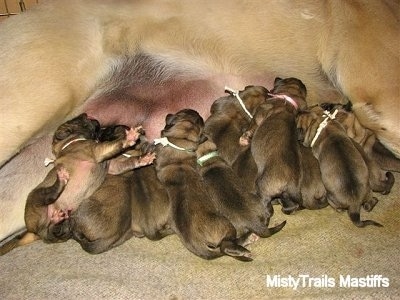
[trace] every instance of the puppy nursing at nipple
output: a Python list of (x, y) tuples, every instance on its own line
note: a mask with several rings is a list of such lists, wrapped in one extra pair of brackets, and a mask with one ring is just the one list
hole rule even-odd
[(162, 143), (156, 147), (157, 158), (155, 162), (158, 177), (165, 186), (171, 203), (171, 215), (170, 223), (171, 227), (188, 250), (205, 259), (211, 259), (227, 255), (243, 261), (252, 261), (251, 254), (242, 244), (235, 228), (227, 218), (218, 213), (211, 200), (206, 187), (197, 169), (196, 151), (204, 125), (203, 118), (195, 111), (186, 109), (173, 114), (167, 114), (165, 127), (161, 134), (162, 138), (154, 141)]
[(282, 206), (282, 211), (286, 214), (290, 214), (299, 209), (302, 202), (301, 192), (300, 191), (301, 175), (300, 153), (297, 142), (297, 133), (295, 119), (298, 110), (306, 109), (306, 87), (301, 81), (295, 78), (285, 78), (287, 79), (276, 78), (273, 90), (271, 92), (270, 98), (265, 101), (258, 108), (247, 130), (240, 138), (240, 144), (244, 146), (250, 146), (251, 152), (257, 165), (258, 171), (256, 182), (257, 191), (267, 206), (272, 201), (277, 199)]
[[(97, 138), (100, 130), (100, 125), (97, 120), (89, 119), (85, 113), (60, 125), (54, 134), (52, 148), (55, 159), (49, 163), (55, 164), (41, 184), (30, 192), (26, 201), (25, 212), (25, 220), (27, 235), (19, 240), (13, 240), (3, 249), (8, 249), (28, 243), (39, 238), (47, 242), (65, 241), (70, 238), (69, 229), (62, 227), (69, 226), (69, 222), (63, 223), (80, 205), (83, 200), (89, 197), (100, 187), (112, 165), (109, 161), (125, 149), (135, 144), (140, 135), (141, 127), (134, 129), (125, 129), (120, 133), (120, 137), (112, 141), (98, 142)], [(137, 161), (129, 160), (124, 168), (118, 168), (121, 173), (135, 166), (139, 166)], [(140, 165), (150, 163), (144, 160)]]
[(373, 195), (369, 183), (369, 172), (367, 164), (359, 150), (348, 136), (343, 126), (338, 121), (334, 120), (336, 113), (332, 114), (324, 111), (321, 107), (316, 106), (309, 111), (303, 112), (297, 117), (297, 126), (302, 133), (303, 145), (307, 147), (311, 147), (314, 155), (318, 159), (323, 182), (327, 191), (327, 198), (330, 205), (334, 208), (347, 210), (351, 221), (360, 228), (368, 225), (383, 226), (373, 220), (360, 220), (360, 213), (361, 207), (368, 211), (372, 210), (378, 201)]
[(201, 142), (196, 151), (198, 167), (201, 176), (204, 181), (215, 207), (221, 214), (229, 219), (237, 231), (237, 236), (243, 236), (249, 233), (254, 233), (258, 236), (264, 238), (269, 237), (282, 229), (286, 223), (285, 221), (275, 227), (267, 228), (273, 212), (271, 207), (266, 207), (262, 202), (260, 197), (254, 193), (248, 191), (248, 187), (243, 184), (242, 179), (238, 177), (229, 165), (219, 156), (216, 145), (204, 136), (205, 140)]

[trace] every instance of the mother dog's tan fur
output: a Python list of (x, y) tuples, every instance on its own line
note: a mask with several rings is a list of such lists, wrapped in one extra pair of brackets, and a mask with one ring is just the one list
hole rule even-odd
[[(309, 92), (308, 102), (312, 104), (318, 102), (339, 101), (345, 96), (353, 102), (355, 112), (364, 126), (373, 130), (385, 146), (400, 157), (400, 105), (399, 18), (399, 1), (357, 1), (339, 1), (335, 0), (315, 1), (209, 0), (187, 1), (170, 0), (114, 1), (101, 0), (95, 1), (59, 0), (49, 2), (21, 15), (13, 17), (0, 24), (0, 138), (0, 164), (3, 164), (36, 137), (49, 133), (67, 118), (80, 112), (84, 102), (107, 87), (100, 85), (115, 67), (121, 64), (122, 58), (131, 57), (139, 53), (147, 55), (164, 66), (165, 74), (179, 71), (180, 76), (209, 80), (213, 96), (223, 92), (224, 85), (229, 83), (241, 89), (254, 78), (264, 78), (266, 86), (271, 83), (274, 76), (297, 77), (305, 83)], [(23, 209), (25, 197), (20, 195), (15, 202)], [(206, 99), (198, 97), (199, 106)], [(0, 232), (0, 239), (7, 234)], [(209, 104), (214, 100), (206, 98)], [(28, 180), (27, 185), (35, 186)], [(163, 120), (161, 116), (155, 122)]]

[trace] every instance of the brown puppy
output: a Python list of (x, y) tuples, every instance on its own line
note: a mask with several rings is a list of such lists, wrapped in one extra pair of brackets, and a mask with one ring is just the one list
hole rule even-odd
[(210, 111), (211, 114), (205, 122), (204, 133), (216, 144), (219, 154), (245, 182), (247, 187), (252, 191), (256, 192), (255, 181), (257, 173), (257, 167), (249, 149), (244, 147), (240, 147), (238, 140), (248, 126), (258, 106), (265, 101), (268, 96), (269, 91), (265, 87), (259, 86), (247, 86), (241, 91), (237, 91), (227, 88), (226, 89), (231, 95), (226, 97), (222, 97), (216, 100), (212, 105)]
[(237, 91), (226, 88), (230, 95), (215, 100), (210, 109), (210, 116), (205, 120), (204, 133), (210, 140), (216, 144), (220, 156), (231, 166), (244, 149), (237, 142), (244, 131), (249, 125), (258, 106), (265, 101), (268, 96), (269, 91), (265, 88), (261, 86), (247, 86), (241, 91)]
[(299, 148), (301, 156), (301, 185), (300, 187), (302, 199), (301, 207), (308, 209), (320, 209), (328, 206), (328, 204), (325, 187), (322, 181), (322, 177), (320, 169), (318, 160), (314, 156), (311, 149), (300, 144)]
[[(93, 254), (104, 252), (122, 243), (133, 236), (145, 236), (151, 239), (158, 239), (173, 232), (165, 228), (169, 215), (169, 202), (164, 189), (157, 179), (154, 166), (149, 166), (145, 168), (139, 168), (150, 164), (156, 156), (146, 142), (142, 142), (133, 148), (114, 158), (110, 162), (110, 166), (121, 171), (131, 170), (137, 167), (136, 171), (126, 172), (120, 176), (107, 175), (101, 185), (90, 197), (83, 199), (77, 208), (65, 216), (63, 212), (59, 211), (60, 216), (58, 222), (49, 224), (47, 231), (40, 236), (47, 243), (62, 242), (72, 238), (79, 242), (84, 250)], [(52, 187), (39, 190), (35, 197), (42, 196), (41, 201), (52, 204), (67, 183), (69, 175), (65, 168), (59, 168), (57, 179)], [(114, 126), (102, 129), (99, 135), (99, 142), (119, 141), (125, 137), (126, 126)], [(7, 243), (0, 248), (0, 256), (16, 247), (28, 244), (39, 238), (36, 234), (29, 232), (21, 237), (17, 237)]]
[[(400, 141), (398, 99), (400, 83), (398, 79), (400, 64), (398, 46), (400, 6), (398, 0), (306, 1), (275, 1), (253, 0), (251, 5), (243, 5), (243, 1), (221, 0), (184, 1), (180, 0), (115, 1), (95, 0), (77, 1), (48, 1), (21, 15), (11, 17), (0, 24), (0, 88), (0, 109), (2, 122), (0, 126), (0, 165), (7, 163), (0, 171), (0, 211), (7, 212), (0, 220), (0, 240), (24, 226), (23, 211), (27, 195), (38, 183), (37, 177), (45, 177), (45, 172), (31, 176), (25, 176), (28, 165), (36, 167), (49, 140), (36, 138), (50, 134), (65, 120), (84, 111), (100, 121), (101, 125), (125, 124), (133, 128), (142, 123), (150, 140), (157, 136), (164, 125), (164, 116), (168, 112), (191, 106), (205, 117), (214, 99), (218, 98), (226, 85), (242, 87), (251, 84), (271, 86), (276, 76), (294, 76), (302, 79), (308, 90), (307, 100), (311, 105), (322, 101), (339, 102), (344, 96), (354, 102), (354, 110), (362, 125), (374, 131), (381, 142), (400, 158)], [(91, 11), (91, 18), (80, 12)]]
[[(64, 222), (69, 222), (72, 237), (79, 243), (84, 250), (92, 254), (101, 253), (121, 244), (133, 236), (138, 237), (146, 237), (152, 240), (158, 240), (173, 233), (168, 224), (170, 213), (170, 203), (165, 189), (158, 179), (153, 164), (116, 176), (108, 175), (100, 188), (90, 197), (81, 203), (78, 209)], [(130, 151), (130, 155), (137, 156), (138, 154)], [(140, 153), (140, 158), (144, 154)]]
[(298, 209), (302, 202), (300, 189), (301, 175), (300, 153), (298, 147), (296, 126), (295, 119), (298, 109), (304, 109), (306, 106), (306, 88), (302, 82), (295, 78), (285, 78), (287, 79), (276, 78), (274, 88), (272, 91), (271, 98), (259, 106), (253, 119), (248, 129), (240, 139), (240, 143), (245, 146), (250, 145), (251, 139), (251, 151), (257, 165), (258, 171), (256, 184), (258, 193), (267, 204), (277, 198), (282, 206), (282, 211), (287, 214), (292, 213)]
[[(363, 156), (368, 166), (369, 172), (369, 182), (371, 189), (375, 192), (379, 192), (383, 194), (388, 194), (393, 186), (395, 180), (393, 174), (387, 170), (391, 168), (399, 172), (400, 160), (391, 154), (374, 151), (380, 144), (375, 135), (372, 131), (366, 128), (362, 127), (357, 118), (353, 113), (351, 109), (352, 105), (350, 101), (346, 105), (338, 104), (321, 104), (321, 107), (326, 110), (332, 112), (337, 109), (336, 120), (342, 124), (345, 129), (347, 134), (352, 140), (356, 142), (355, 145)], [(386, 165), (388, 169), (384, 169)]]
[(216, 145), (211, 140), (204, 140), (198, 147), (196, 151), (198, 167), (200, 173), (207, 187), (207, 191), (209, 192), (214, 205), (221, 214), (226, 217), (233, 224), (237, 231), (237, 236), (243, 236), (249, 233), (255, 233), (258, 237), (266, 238), (281, 230), (286, 223), (286, 221), (277, 226), (272, 228), (267, 228), (273, 212), (272, 205), (268, 208), (264, 206), (259, 196), (248, 191), (248, 187), (244, 185), (241, 180), (228, 165), (218, 154)]
[(88, 198), (102, 183), (108, 171), (108, 160), (126, 148), (133, 145), (139, 137), (140, 128), (127, 130), (123, 137), (115, 141), (99, 143), (96, 140), (100, 127), (98, 121), (89, 119), (85, 113), (63, 124), (56, 130), (53, 140), (53, 152), (55, 156), (54, 167), (48, 174), (42, 183), (37, 186), (28, 196), (25, 211), (25, 220), (27, 231), (36, 234), (44, 240), (54, 240), (48, 234), (52, 226), (66, 218), (78, 207), (82, 200)]
[[(346, 209), (352, 222), (359, 227), (363, 227), (367, 225), (383, 226), (378, 223), (371, 220), (360, 221), (360, 210), (362, 206), (368, 211), (372, 210), (378, 200), (372, 196), (372, 192), (369, 186), (369, 174), (368, 167), (362, 155), (357, 148), (354, 143), (347, 135), (342, 125), (336, 121), (327, 116), (323, 116), (324, 112), (322, 108), (317, 106), (308, 111), (300, 114), (297, 119), (297, 125), (304, 135), (303, 144), (307, 147), (311, 147), (314, 155), (319, 161), (322, 178), (324, 184), (327, 191), (327, 196), (329, 204), (336, 209)], [(325, 124), (325, 128), (320, 124)]]
[(188, 250), (205, 259), (212, 259), (224, 255), (228, 255), (243, 261), (250, 261), (250, 251), (238, 244), (236, 229), (228, 219), (218, 213), (211, 200), (206, 187), (197, 170), (195, 153), (204, 125), (203, 118), (195, 111), (186, 109), (173, 114), (167, 114), (165, 129), (161, 132), (162, 140), (163, 144), (156, 147), (157, 158), (156, 163), (157, 176), (165, 186), (171, 203), (171, 227), (179, 237)]

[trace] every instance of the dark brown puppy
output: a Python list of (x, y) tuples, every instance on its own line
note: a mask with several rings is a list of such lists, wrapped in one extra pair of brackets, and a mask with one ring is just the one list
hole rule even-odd
[(100, 188), (90, 197), (82, 203), (66, 222), (70, 222), (70, 228), (72, 236), (81, 246), (84, 250), (92, 254), (102, 253), (121, 244), (132, 237), (146, 237), (152, 240), (158, 240), (173, 233), (168, 224), (170, 212), (170, 204), (166, 191), (158, 180), (154, 166), (150, 165), (116, 176), (108, 175)]
[[(57, 224), (58, 234), (68, 235), (77, 241), (84, 250), (92, 254), (102, 253), (121, 244), (133, 236), (146, 236), (152, 239), (161, 239), (161, 234), (166, 235), (164, 227), (168, 219), (168, 199), (164, 190), (156, 177), (154, 166), (148, 166), (156, 156), (142, 135), (139, 143), (110, 161), (110, 168), (125, 170), (127, 165), (132, 170), (118, 176), (107, 175), (102, 185), (93, 195), (83, 201), (67, 220)], [(119, 140), (125, 133), (126, 127), (119, 125), (101, 129), (98, 137), (100, 142)]]
[(302, 82), (295, 78), (288, 78), (284, 79), (276, 78), (272, 92), (271, 98), (259, 106), (251, 123), (248, 129), (240, 139), (240, 143), (246, 146), (250, 145), (251, 139), (251, 151), (257, 165), (258, 171), (256, 183), (258, 192), (265, 202), (268, 203), (277, 198), (282, 206), (282, 211), (287, 214), (293, 213), (300, 207), (302, 200), (300, 189), (301, 175), (300, 153), (298, 147), (297, 135), (295, 119), (298, 109), (304, 109), (306, 106), (306, 88)]
[[(138, 169), (117, 176), (107, 175), (99, 188), (87, 199), (83, 199), (78, 207), (66, 218), (55, 224), (50, 224), (44, 242), (61, 242), (73, 238), (81, 245), (84, 250), (92, 254), (101, 253), (119, 245), (133, 236), (145, 236), (153, 240), (159, 239), (168, 234), (174, 233), (168, 227), (167, 223), (169, 215), (169, 201), (165, 190), (157, 178), (154, 166), (148, 166), (156, 156), (152, 151), (153, 147), (149, 147), (147, 142), (142, 142), (131, 149), (111, 160), (110, 167), (114, 160), (119, 170), (126, 170), (125, 164), (132, 170), (133, 166)], [(115, 126), (101, 130), (99, 137), (100, 142), (120, 140), (125, 134), (126, 126)], [(1, 255), (6, 253), (16, 247), (22, 245), (35, 238), (30, 232), (21, 238), (16, 238), (3, 246), (0, 250)], [(68, 174), (59, 171), (57, 181), (45, 196), (56, 197), (58, 189), (64, 187)]]
[(98, 143), (96, 139), (100, 127), (98, 121), (89, 119), (85, 113), (61, 125), (54, 134), (52, 148), (55, 156), (54, 167), (48, 174), (42, 183), (37, 186), (28, 196), (25, 211), (25, 220), (27, 231), (38, 235), (43, 239), (47, 239), (47, 233), (51, 226), (61, 221), (77, 208), (82, 200), (88, 198), (102, 183), (108, 171), (108, 160), (130, 146), (134, 145), (139, 137), (139, 128), (126, 130), (124, 137), (114, 141)]
[(249, 148), (241, 147), (237, 141), (243, 133), (248, 127), (258, 106), (265, 101), (268, 96), (269, 91), (265, 87), (259, 86), (246, 86), (244, 90), (240, 91), (235, 91), (228, 88), (226, 91), (230, 93), (230, 96), (222, 97), (216, 100), (212, 105), (210, 110), (211, 116), (205, 121), (204, 134), (217, 145), (219, 155), (231, 166), (238, 176), (240, 176), (250, 190), (256, 192), (255, 180), (257, 175), (257, 166), (251, 153)]
[[(361, 227), (368, 225), (383, 226), (376, 222), (371, 220), (360, 221), (360, 210), (362, 206), (369, 211), (375, 206), (378, 200), (372, 196), (372, 191), (369, 185), (369, 172), (368, 167), (363, 157), (353, 141), (348, 136), (343, 126), (338, 122), (323, 116), (324, 112), (323, 109), (317, 106), (306, 112), (301, 113), (297, 119), (297, 125), (304, 135), (303, 144), (307, 147), (311, 147), (314, 155), (318, 159), (322, 176), (322, 180), (326, 188), (328, 201), (331, 206), (337, 209), (343, 209), (348, 210), (349, 217), (356, 226)], [(320, 125), (323, 121), (326, 126), (324, 128)]]
[(246, 86), (244, 90), (240, 91), (234, 91), (227, 88), (226, 92), (230, 92), (229, 96), (218, 98), (212, 105), (210, 111), (211, 114), (205, 122), (204, 132), (207, 137), (216, 144), (221, 157), (231, 166), (238, 157), (244, 150), (237, 142), (244, 131), (249, 125), (258, 106), (265, 101), (268, 96), (269, 91), (265, 88), (261, 86)]
[(307, 209), (320, 209), (325, 207), (329, 205), (327, 200), (326, 189), (322, 181), (322, 177), (320, 169), (318, 160), (314, 156), (311, 149), (302, 145), (299, 145), (299, 148), (301, 156), (301, 184), (300, 188), (302, 197), (302, 201), (301, 206)]
[(354, 141), (356, 146), (359, 150), (367, 164), (369, 169), (369, 183), (372, 190), (383, 194), (388, 194), (393, 186), (395, 180), (393, 174), (385, 169), (385, 166), (399, 172), (396, 166), (400, 166), (400, 160), (391, 154), (376, 152), (374, 146), (379, 146), (379, 142), (376, 138), (375, 134), (370, 130), (361, 126), (357, 118), (351, 110), (352, 105), (349, 101), (346, 105), (338, 104), (321, 104), (321, 107), (326, 110), (332, 112), (336, 109), (338, 111), (336, 115), (336, 120), (342, 124), (345, 129), (348, 136)]
[(2, 250), (3, 254), (16, 247), (31, 243), (39, 238), (47, 242), (60, 242), (70, 239), (68, 222), (64, 223), (62, 221), (69, 218), (70, 214), (77, 209), (81, 202), (95, 192), (103, 182), (109, 168), (108, 160), (126, 148), (133, 145), (139, 137), (141, 128), (124, 130), (118, 139), (111, 142), (98, 143), (97, 138), (100, 128), (98, 121), (88, 118), (86, 114), (82, 114), (77, 117), (62, 124), (56, 131), (53, 138), (52, 150), (56, 158), (53, 162), (54, 166), (45, 178), (28, 196), (25, 208), (25, 222), (27, 231), (22, 237), (10, 241)]
[(236, 229), (228, 219), (218, 213), (211, 200), (206, 187), (197, 170), (195, 149), (197, 148), (204, 125), (203, 118), (195, 111), (186, 109), (174, 114), (168, 114), (166, 118), (166, 125), (160, 136), (165, 140), (159, 139), (156, 143), (163, 141), (163, 145), (156, 145), (156, 164), (157, 176), (165, 186), (171, 203), (171, 227), (179, 237), (188, 250), (205, 259), (212, 259), (224, 255), (228, 255), (243, 261), (250, 261), (250, 251), (238, 244)]
[(281, 230), (286, 223), (286, 221), (277, 226), (272, 228), (267, 228), (272, 214), (272, 205), (268, 210), (263, 204), (260, 197), (254, 193), (249, 192), (248, 188), (235, 173), (232, 169), (218, 154), (216, 144), (209, 140), (204, 140), (198, 147), (196, 151), (198, 167), (200, 173), (207, 187), (207, 191), (209, 192), (214, 205), (220, 213), (226, 217), (233, 224), (237, 231), (238, 236), (243, 236), (249, 233), (255, 233), (258, 237), (266, 238)]

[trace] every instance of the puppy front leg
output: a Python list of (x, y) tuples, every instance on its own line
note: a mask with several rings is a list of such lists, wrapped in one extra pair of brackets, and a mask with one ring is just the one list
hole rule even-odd
[(255, 121), (252, 121), (247, 131), (245, 131), (242, 135), (239, 140), (239, 144), (242, 146), (249, 146), (251, 142), (251, 140), (258, 126), (257, 125)]
[(110, 163), (108, 173), (112, 175), (116, 175), (121, 174), (128, 171), (151, 164), (154, 161), (155, 157), (155, 153), (148, 153), (143, 156), (137, 157), (128, 157), (130, 158), (123, 157), (119, 157), (111, 160)]
[(139, 138), (143, 131), (142, 127), (140, 126), (133, 129), (133, 127), (126, 131), (126, 136), (122, 139), (118, 139), (114, 141), (109, 141), (100, 143), (95, 145), (93, 151), (95, 160), (99, 163), (109, 159), (123, 151), (124, 149), (134, 145)]

